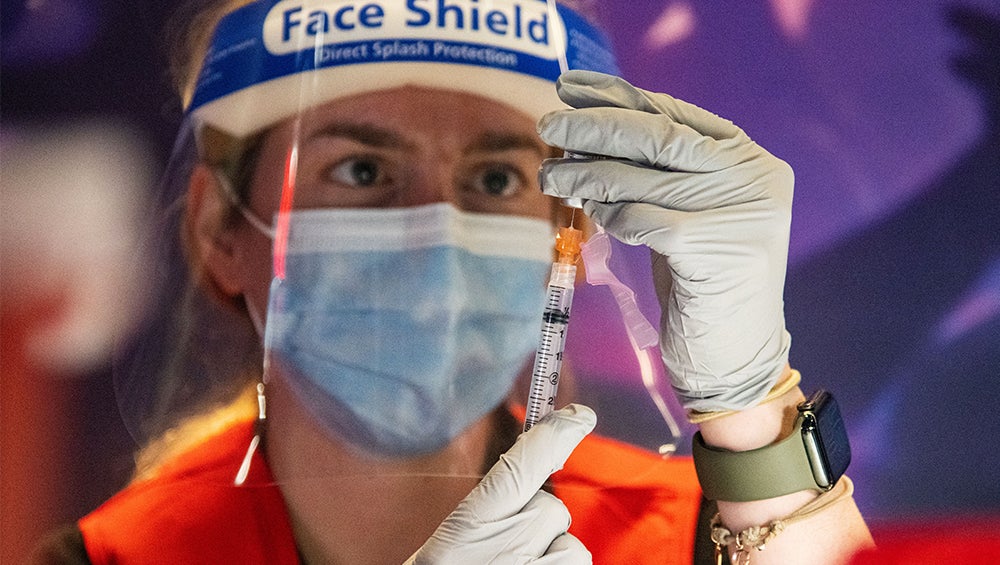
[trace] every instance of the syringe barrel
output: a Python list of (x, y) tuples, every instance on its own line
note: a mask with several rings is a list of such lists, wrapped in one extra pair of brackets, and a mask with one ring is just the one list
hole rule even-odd
[(557, 262), (553, 264), (547, 291), (546, 306), (542, 316), (541, 332), (532, 373), (532, 378), (526, 412), (524, 431), (529, 430), (542, 418), (553, 410), (561, 372), (562, 359), (574, 288), (576, 273), (576, 265)]
[(556, 262), (552, 264), (552, 268), (550, 273), (549, 286), (556, 286), (562, 288), (574, 288), (577, 268), (575, 264), (569, 264)]

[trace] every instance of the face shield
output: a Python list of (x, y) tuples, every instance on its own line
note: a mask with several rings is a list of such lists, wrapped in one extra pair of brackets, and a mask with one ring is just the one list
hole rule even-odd
[[(204, 59), (165, 185), (177, 217), (157, 229), (168, 238), (180, 232), (185, 256), (174, 255), (167, 281), (187, 277), (190, 283), (165, 286), (170, 332), (154, 329), (156, 347), (147, 347), (118, 385), (127, 422), (140, 438), (209, 434), (224, 422), (247, 421), (246, 454), (232, 478), (239, 485), (262, 464), (292, 498), (297, 485), (352, 485), (385, 478), (443, 477), (475, 482), (520, 433), (557, 230), (566, 211), (539, 191), (537, 166), (553, 152), (538, 139), (534, 123), (546, 112), (564, 108), (553, 88), (559, 73), (569, 68), (617, 73), (606, 39), (586, 16), (561, 3), (532, 0), (481, 3), (474, 0), (382, 2), (264, 0), (243, 5), (220, 18)], [(588, 388), (582, 381), (565, 383), (558, 405), (580, 398), (595, 408), (609, 429), (628, 427), (617, 389)], [(608, 470), (601, 488), (654, 472), (659, 456), (620, 459), (595, 452), (596, 464)], [(655, 413), (657, 406), (644, 396), (645, 408)], [(660, 422), (652, 434), (670, 431)], [(615, 412), (601, 413), (604, 400)]]

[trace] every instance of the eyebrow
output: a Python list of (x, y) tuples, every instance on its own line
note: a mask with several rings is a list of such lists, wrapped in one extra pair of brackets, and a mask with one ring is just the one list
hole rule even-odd
[(312, 141), (320, 138), (333, 137), (340, 137), (350, 139), (362, 144), (382, 148), (408, 148), (413, 145), (406, 141), (403, 137), (392, 131), (369, 123), (335, 123), (323, 127), (309, 134), (307, 140)]
[(475, 152), (491, 152), (517, 150), (530, 150), (535, 152), (542, 156), (547, 156), (546, 147), (542, 144), (538, 138), (526, 134), (493, 131), (485, 133), (470, 144), (469, 149)]

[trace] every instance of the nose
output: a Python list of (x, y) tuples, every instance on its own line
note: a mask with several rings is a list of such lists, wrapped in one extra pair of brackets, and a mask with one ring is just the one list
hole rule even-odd
[(458, 176), (455, 171), (456, 167), (449, 158), (423, 159), (412, 169), (412, 176), (403, 183), (405, 189), (400, 191), (396, 196), (392, 205), (396, 207), (409, 207), (440, 203), (449, 203), (457, 207), (461, 207)]

